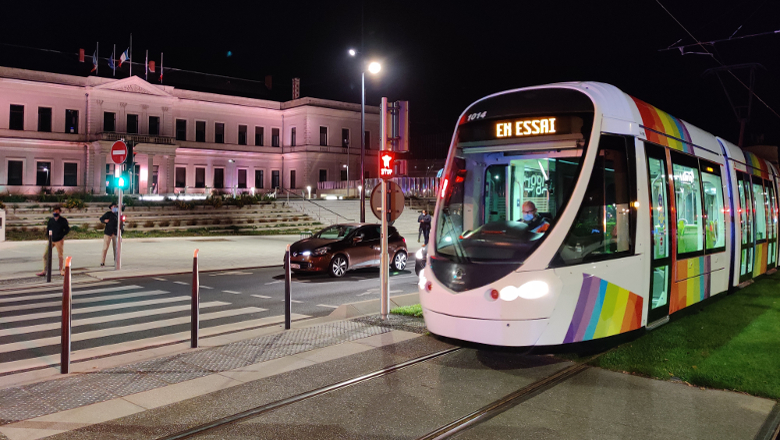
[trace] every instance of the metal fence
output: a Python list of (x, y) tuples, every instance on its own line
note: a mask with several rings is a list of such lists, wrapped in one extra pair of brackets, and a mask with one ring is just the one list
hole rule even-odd
[[(439, 179), (435, 177), (398, 177), (393, 179), (401, 188), (405, 196), (410, 197), (418, 197), (423, 198), (434, 197), (438, 189)], [(356, 193), (360, 184), (360, 180), (352, 180), (348, 181), (332, 181), (318, 182), (317, 186), (318, 190), (332, 190), (355, 189)], [(365, 179), (365, 191), (368, 196), (375, 186), (379, 184), (382, 179), (374, 178), (369, 179)]]

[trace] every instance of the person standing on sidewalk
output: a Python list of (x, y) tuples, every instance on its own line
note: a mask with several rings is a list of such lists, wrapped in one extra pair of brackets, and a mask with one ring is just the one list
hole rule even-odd
[(422, 222), (424, 215), (425, 217), (426, 211), (422, 210), (417, 220), (419, 225), (417, 242), (419, 243), (420, 242), (420, 238), (423, 232), (423, 227)]
[[(61, 216), (61, 208), (57, 205), (53, 210), (52, 217), (48, 221), (46, 233), (47, 240), (49, 235), (49, 231), (51, 231), (52, 243), (53, 247), (56, 248), (58, 254), (60, 274), (64, 275), (63, 265), (64, 259), (64, 239), (70, 230), (68, 222), (66, 218)], [(47, 242), (45, 253), (43, 257), (44, 265), (44, 270), (36, 275), (38, 276), (45, 276), (47, 272), (48, 258), (49, 247)]]
[(430, 232), (432, 219), (430, 215), (425, 211), (423, 211), (423, 217), (421, 223), (423, 233), (424, 241), (424, 245), (427, 246), (429, 240), (429, 236)]
[(105, 266), (105, 261), (108, 248), (110, 242), (113, 246), (114, 261), (116, 258), (117, 234), (118, 222), (118, 209), (116, 203), (111, 203), (109, 207), (109, 211), (104, 214), (100, 219), (100, 222), (105, 224), (104, 235), (104, 239), (102, 253), (102, 258), (100, 266)]

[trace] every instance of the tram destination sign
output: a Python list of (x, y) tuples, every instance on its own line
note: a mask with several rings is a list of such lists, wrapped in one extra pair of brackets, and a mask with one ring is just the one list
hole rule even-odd
[(461, 126), (459, 138), (460, 142), (467, 142), (526, 138), (530, 137), (571, 134), (580, 132), (582, 125), (582, 118), (574, 116), (566, 115), (564, 116), (552, 116), (505, 118), (495, 120), (482, 120), (470, 122)]

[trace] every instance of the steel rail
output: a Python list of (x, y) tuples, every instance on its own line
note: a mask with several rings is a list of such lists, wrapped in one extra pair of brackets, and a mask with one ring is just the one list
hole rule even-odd
[(396, 372), (401, 370), (454, 352), (463, 349), (460, 347), (455, 347), (429, 354), (350, 379), (329, 385), (280, 400), (266, 404), (229, 416), (224, 417), (211, 422), (199, 425), (183, 431), (158, 438), (158, 440), (180, 440), (189, 438), (212, 430), (230, 424), (256, 416), (262, 415), (282, 407), (297, 403), (329, 392), (341, 389)]

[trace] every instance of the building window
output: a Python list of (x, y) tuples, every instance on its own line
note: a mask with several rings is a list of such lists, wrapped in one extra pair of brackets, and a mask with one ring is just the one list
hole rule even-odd
[(369, 131), (365, 131), (364, 134), (364, 141), (365, 149), (370, 149), (371, 144), (370, 141), (370, 133)]
[(241, 145), (247, 145), (247, 126), (245, 125), (239, 125), (238, 128), (238, 144)]
[(240, 169), (238, 170), (237, 183), (237, 187), (241, 189), (243, 189), (247, 188), (247, 170), (245, 169)]
[(263, 170), (255, 170), (255, 180), (254, 187), (258, 189), (263, 189), (264, 187), (264, 174)]
[(205, 177), (206, 169), (202, 167), (196, 167), (195, 170), (195, 188), (205, 188)]
[(23, 161), (19, 161), (10, 160), (8, 163), (8, 170), (7, 185), (12, 186), (19, 186), (23, 184)]
[(45, 107), (38, 107), (38, 132), (52, 132), (52, 109)]
[(327, 127), (321, 126), (320, 129), (320, 146), (327, 146)]
[(343, 128), (342, 131), (342, 147), (347, 148), (349, 147), (350, 139), (350, 133), (349, 129)]
[(291, 130), (291, 146), (296, 146), (296, 127), (292, 127)]
[(148, 134), (151, 135), (158, 135), (160, 134), (159, 129), (160, 131), (160, 118), (156, 116), (150, 116), (149, 119), (149, 123)]
[(196, 121), (196, 142), (205, 142), (206, 136), (206, 122), (204, 121)]
[(112, 112), (104, 112), (103, 125), (103, 132), (116, 132), (116, 114)]
[(272, 147), (278, 147), (280, 146), (279, 137), (279, 129), (277, 128), (273, 128), (272, 131)]
[(324, 182), (327, 181), (327, 170), (325, 169), (320, 169), (319, 172), (319, 177), (318, 181), (320, 182)]
[(51, 186), (51, 162), (37, 162), (36, 173), (36, 186)]
[(178, 188), (184, 188), (186, 185), (186, 168), (184, 167), (176, 167), (175, 172), (175, 187)]
[(215, 143), (224, 143), (224, 123), (215, 123)]
[(280, 187), (280, 181), (279, 176), (280, 178), (280, 172), (277, 170), (273, 170), (272, 173), (272, 178), (271, 187), (275, 189)]
[(290, 187), (291, 189), (295, 189), (296, 187), (296, 170), (290, 170)]
[(186, 129), (187, 121), (183, 119), (177, 119), (176, 122), (176, 140), (182, 141), (186, 141)]
[(255, 146), (263, 146), (264, 142), (264, 128), (262, 127), (257, 127), (256, 125), (255, 130)]
[(65, 162), (64, 165), (64, 174), (63, 185), (73, 187), (77, 186), (78, 178), (78, 163), (69, 163)]
[(9, 128), (12, 130), (24, 130), (24, 105), (10, 105), (10, 109)]
[(65, 133), (78, 134), (78, 110), (74, 110), (68, 109), (65, 114)]
[(347, 169), (343, 168), (340, 171), (340, 175), (341, 181), (345, 181), (348, 180)]
[(131, 114), (127, 114), (127, 123), (126, 132), (128, 133), (137, 134), (139, 130), (138, 129), (138, 115)]
[(224, 187), (224, 168), (215, 168), (214, 171), (214, 180), (213, 187), (216, 189), (223, 189)]

